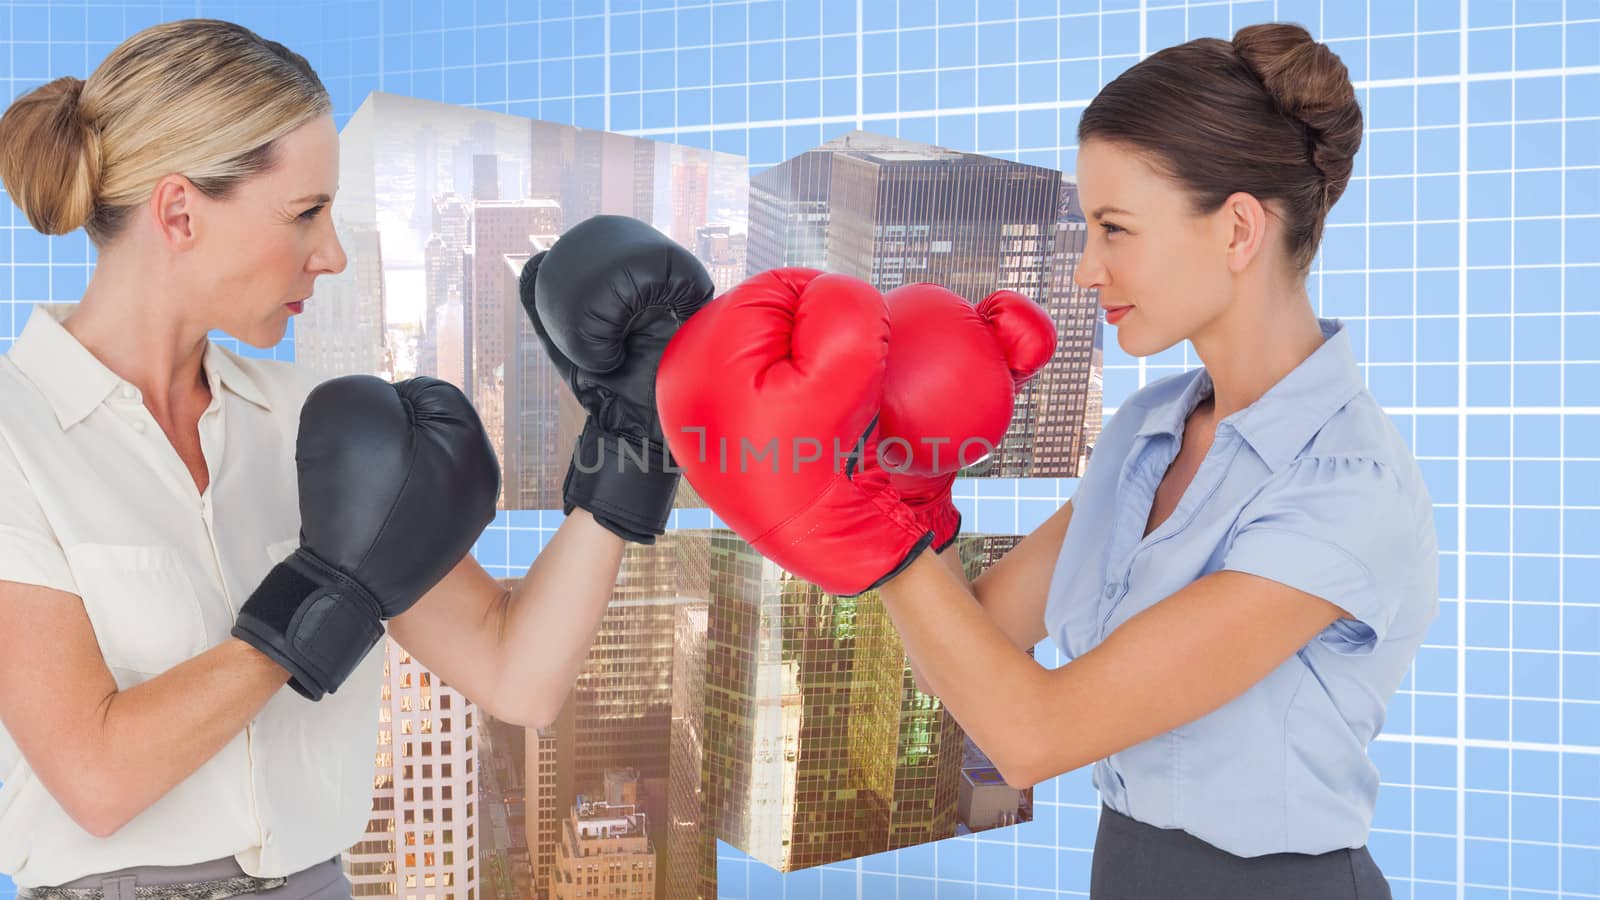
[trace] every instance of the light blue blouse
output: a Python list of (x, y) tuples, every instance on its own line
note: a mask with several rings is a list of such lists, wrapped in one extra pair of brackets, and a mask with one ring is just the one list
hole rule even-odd
[(1044, 624), (1069, 661), (1088, 651), (1129, 618), (1209, 573), (1225, 569), (1253, 573), (1324, 598), (1349, 612), (1234, 701), (1201, 718), (1095, 763), (1093, 781), (1108, 807), (1153, 826), (1181, 829), (1240, 857), (1285, 852), (1318, 853), (1366, 844), (1379, 778), (1366, 751), (1437, 610), (1437, 549), (1431, 502), (1410, 449), (1363, 382), (1341, 322), (1321, 319), (1325, 343), (1254, 403), (1218, 422), (1214, 442), (1172, 514), (1148, 537), (1142, 536), (1157, 487), (1178, 452), (1188, 414), (1214, 390), (1204, 368), (1156, 381), (1131, 396), (1107, 423), (1072, 499), (1074, 511), (1049, 588)]

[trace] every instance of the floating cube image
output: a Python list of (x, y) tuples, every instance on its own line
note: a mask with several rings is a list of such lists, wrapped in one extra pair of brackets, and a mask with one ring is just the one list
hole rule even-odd
[[(682, 567), (679, 589), (686, 598), (703, 597), (707, 616), (703, 649), (691, 648), (685, 658), (704, 658), (703, 681), (688, 685), (687, 719), (673, 727), (700, 738), (674, 743), (671, 796), (680, 800), (674, 814), (688, 821), (697, 809), (700, 829), (780, 871), (791, 871), (1031, 820), (1032, 790), (1018, 790), (993, 780), (994, 767), (937, 699), (917, 689), (901, 642), (875, 590), (853, 598), (836, 597), (783, 571), (729, 531), (675, 531)], [(969, 535), (957, 547), (973, 578), (1018, 542), (1015, 536)], [(965, 799), (967, 781), (985, 788), (975, 804)], [(686, 787), (698, 783), (698, 805)]]

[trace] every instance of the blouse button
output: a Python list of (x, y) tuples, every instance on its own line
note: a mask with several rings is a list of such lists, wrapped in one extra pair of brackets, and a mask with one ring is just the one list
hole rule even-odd
[(131, 424), (135, 431), (139, 433), (145, 432), (146, 428), (146, 422), (139, 420), (135, 420), (131, 422)]
[(1109, 600), (1115, 597), (1119, 589), (1119, 585), (1112, 583), (1114, 584), (1107, 584), (1104, 589), (1104, 597)]

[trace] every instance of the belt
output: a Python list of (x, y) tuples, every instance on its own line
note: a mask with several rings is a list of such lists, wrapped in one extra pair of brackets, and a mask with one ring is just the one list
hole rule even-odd
[[(59, 885), (19, 888), (16, 900), (218, 900), (281, 887), (289, 881), (288, 877), (261, 877), (244, 874), (232, 856), (189, 865), (172, 867), (139, 866), (83, 877)], [(317, 866), (339, 863), (337, 856)]]
[(17, 900), (221, 900), (243, 894), (280, 887), (288, 881), (283, 877), (265, 878), (242, 874), (223, 878), (167, 884), (141, 884), (135, 875), (107, 876), (100, 887), (79, 887), (47, 886), (18, 889)]

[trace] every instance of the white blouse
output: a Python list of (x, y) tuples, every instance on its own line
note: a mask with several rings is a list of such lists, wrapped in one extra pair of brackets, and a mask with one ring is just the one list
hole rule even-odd
[[(0, 579), (45, 586), (80, 596), (119, 691), (143, 682), (228, 639), (238, 608), (272, 566), (298, 546), (299, 523), (295, 445), (300, 408), (317, 379), (285, 362), (249, 359), (208, 343), (202, 365), (213, 396), (198, 425), (211, 482), (203, 494), (144, 404), (138, 389), (105, 367), (60, 324), (73, 307), (40, 305), (0, 366)], [(370, 653), (338, 691), (313, 704), (286, 686), (221, 751), (112, 836), (98, 839), (77, 825), (40, 783), (10, 736), (0, 724), (0, 869), (22, 887), (58, 884), (81, 876), (136, 865), (182, 865), (233, 855), (247, 874), (282, 876), (328, 859), (360, 839), (371, 810), (383, 653)]]

